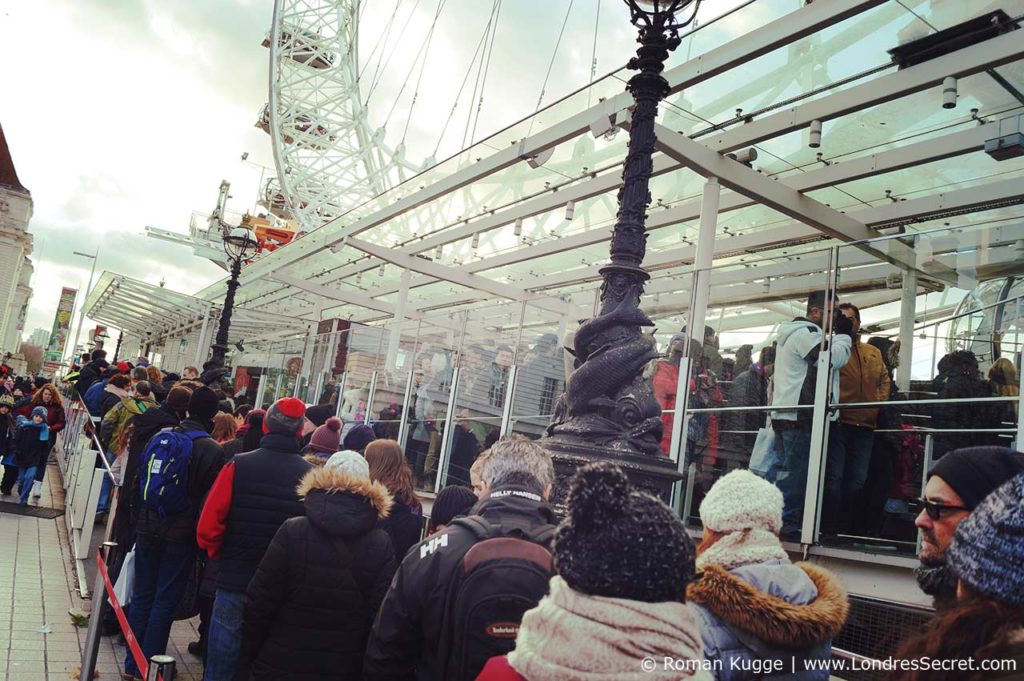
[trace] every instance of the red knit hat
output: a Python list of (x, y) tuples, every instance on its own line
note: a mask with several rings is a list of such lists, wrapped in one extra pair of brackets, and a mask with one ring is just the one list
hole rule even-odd
[(288, 397), (277, 400), (269, 409), (264, 419), (263, 428), (264, 435), (275, 432), (296, 435), (301, 432), (304, 425), (304, 417), (307, 405), (301, 400), (294, 397)]

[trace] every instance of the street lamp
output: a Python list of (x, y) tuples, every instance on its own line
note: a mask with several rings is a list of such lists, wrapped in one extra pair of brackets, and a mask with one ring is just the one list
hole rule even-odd
[(72, 253), (74, 255), (93, 260), (88, 284), (84, 293), (81, 305), (79, 318), (73, 345), (71, 362), (73, 365), (78, 356), (78, 344), (82, 328), (84, 324), (86, 301), (91, 290), (98, 257), (99, 247), (97, 247), (95, 253), (91, 254), (75, 251)]
[[(602, 280), (599, 315), (583, 323), (575, 334), (573, 352), (578, 366), (568, 380), (542, 443), (552, 452), (561, 486), (576, 467), (595, 459), (615, 459), (642, 486), (666, 498), (676, 478), (675, 466), (659, 456), (662, 435), (661, 408), (643, 374), (644, 367), (658, 356), (655, 339), (641, 330), (655, 325), (638, 306), (649, 274), (641, 267), (646, 249), (646, 210), (651, 201), (649, 189), (656, 139), (654, 128), (658, 104), (671, 90), (661, 73), (670, 52), (680, 45), (679, 30), (694, 20), (699, 0), (625, 0), (633, 23), (639, 30), (639, 48), (627, 67), (638, 72), (629, 79), (627, 89), (634, 97), (628, 146), (618, 198), (619, 207), (610, 245), (610, 263), (600, 270)], [(693, 11), (688, 19), (677, 23), (676, 14), (693, 4)], [(565, 491), (556, 489), (556, 501)]]
[(239, 285), (239, 279), (242, 263), (255, 255), (258, 245), (250, 230), (244, 227), (230, 227), (222, 223), (222, 230), (224, 249), (231, 264), (230, 277), (227, 283), (227, 290), (215, 340), (210, 360), (204, 365), (204, 375), (207, 371), (224, 369), (224, 361), (228, 348), (228, 336), (236, 291)]

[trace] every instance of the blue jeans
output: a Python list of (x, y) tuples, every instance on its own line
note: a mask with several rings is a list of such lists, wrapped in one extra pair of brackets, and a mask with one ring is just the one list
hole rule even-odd
[(216, 592), (208, 636), (206, 663), (203, 681), (233, 681), (240, 659), (243, 619), (246, 596), (245, 592), (232, 592), (219, 589)]
[[(837, 423), (832, 425), (830, 430), (828, 455), (825, 470), (825, 482), (822, 521), (822, 529), (830, 532), (842, 529), (848, 529), (850, 516), (855, 499), (865, 487), (874, 441), (874, 429)], [(841, 516), (845, 516), (846, 522), (841, 522)]]
[(22, 505), (27, 505), (29, 495), (34, 483), (37, 466), (19, 468), (18, 478), (17, 482), (19, 494), (19, 503)]
[[(147, 535), (136, 534), (135, 553), (135, 582), (128, 614), (128, 622), (146, 658), (165, 652), (175, 611), (184, 593), (196, 553), (195, 545), (167, 541)], [(128, 652), (125, 663), (125, 672), (139, 674), (133, 656)]]
[(99, 500), (98, 499), (97, 513), (105, 513), (109, 512), (111, 499), (112, 483), (109, 475), (104, 474), (102, 481)]
[(779, 459), (779, 468), (775, 483), (783, 495), (784, 503), (782, 536), (798, 534), (802, 523), (805, 500), (811, 437), (808, 430), (794, 429), (776, 431), (776, 448)]

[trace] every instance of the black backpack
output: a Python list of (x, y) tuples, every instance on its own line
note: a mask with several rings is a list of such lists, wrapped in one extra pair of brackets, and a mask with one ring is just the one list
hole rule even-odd
[(554, 526), (544, 525), (532, 530), (513, 529), (505, 530), (499, 525), (493, 525), (479, 515), (455, 519), (452, 523), (473, 531), (477, 541), (466, 553), (448, 592), (445, 621), (449, 623), (439, 649), (439, 678), (448, 681), (474, 681), (490, 657), (505, 655), (513, 650), (521, 621), (525, 612), (535, 607), (548, 591), (550, 578), (553, 574), (553, 556), (547, 548), (554, 534)]

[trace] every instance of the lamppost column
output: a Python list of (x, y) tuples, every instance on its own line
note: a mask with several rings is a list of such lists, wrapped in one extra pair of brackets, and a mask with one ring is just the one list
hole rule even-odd
[(228, 345), (229, 332), (235, 296), (239, 283), (242, 262), (241, 258), (232, 258), (231, 275), (227, 283), (227, 291), (219, 321), (215, 342), (212, 346), (212, 352), (210, 362), (210, 366), (223, 367)]

